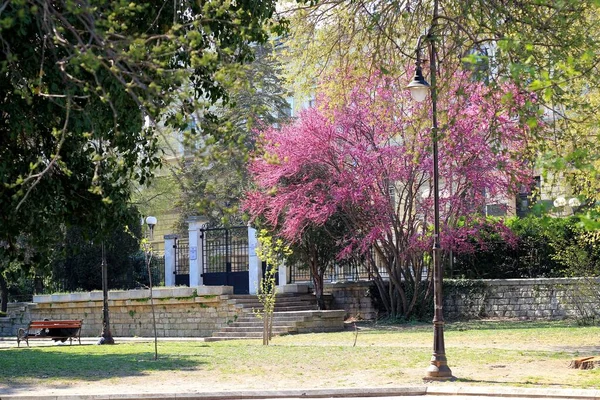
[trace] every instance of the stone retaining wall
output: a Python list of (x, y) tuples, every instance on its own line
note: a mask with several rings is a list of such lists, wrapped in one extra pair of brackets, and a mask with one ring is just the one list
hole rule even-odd
[[(233, 292), (231, 287), (207, 287), (193, 288), (156, 288), (153, 292), (157, 324), (157, 336), (162, 337), (200, 337), (209, 336), (234, 320), (240, 309), (225, 297)], [(17, 327), (26, 326), (30, 320), (51, 319), (83, 319), (82, 336), (98, 336), (102, 330), (102, 310), (103, 304), (101, 292), (34, 296), (34, 303), (28, 306), (27, 315), (21, 318), (22, 323), (16, 320), (9, 336), (16, 334)], [(152, 313), (148, 290), (109, 291), (109, 305), (112, 336), (133, 336), (148, 337), (153, 335)]]
[[(499, 318), (544, 319), (576, 318), (581, 319), (594, 318), (600, 307), (600, 282), (583, 278), (565, 279), (525, 279), (458, 281), (446, 280), (444, 288), (444, 314), (447, 319)], [(154, 289), (158, 336), (193, 337), (203, 337), (208, 336), (226, 326), (244, 311), (226, 296), (232, 293), (232, 287), (207, 286), (195, 288), (160, 288)], [(82, 336), (97, 336), (101, 333), (102, 304), (102, 292), (34, 296), (34, 303), (9, 303), (8, 317), (0, 318), (0, 336), (7, 337), (15, 336), (18, 328), (26, 326), (29, 321), (47, 318), (52, 319), (84, 319)], [(109, 305), (113, 336), (153, 336), (149, 290), (109, 291)], [(347, 318), (375, 319), (378, 314), (376, 303), (377, 294), (372, 282), (347, 282), (326, 285), (325, 291), (333, 297), (333, 308), (345, 309)]]
[[(587, 278), (540, 278), (536, 279), (461, 280), (444, 280), (444, 315), (448, 320), (483, 318), (557, 319), (569, 318), (588, 319), (595, 318), (600, 311), (600, 281)], [(333, 307), (346, 310), (346, 318), (376, 319), (378, 315), (377, 302), (377, 288), (370, 282), (346, 282), (325, 285), (325, 291), (333, 296)]]
[(314, 310), (309, 311), (289, 312), (278, 313), (279, 316), (284, 315), (301, 315), (301, 320), (295, 323), (294, 325), (297, 329), (297, 333), (329, 332), (339, 331), (344, 329), (344, 318), (345, 310), (324, 310), (320, 311)]
[(600, 281), (589, 278), (542, 278), (538, 279), (512, 279), (468, 281), (445, 281), (444, 292), (444, 313), (446, 318), (452, 319), (492, 318), (553, 319), (573, 318), (582, 319), (593, 318), (600, 308)]
[(325, 285), (325, 293), (329, 294), (333, 297), (332, 306), (333, 309), (342, 309), (346, 311), (346, 319), (351, 318), (370, 320), (377, 319), (379, 313), (376, 304), (374, 300), (377, 296), (377, 289), (373, 282), (361, 281), (359, 282), (343, 282), (328, 284)]
[[(590, 319), (600, 312), (600, 281), (586, 278), (539, 278), (535, 279), (462, 280), (444, 280), (444, 315), (448, 320), (483, 318), (559, 319), (565, 318)], [(333, 297), (332, 307), (346, 310), (346, 318), (376, 319), (380, 311), (377, 307), (378, 290), (372, 282), (339, 282), (325, 285), (325, 292)]]
[(35, 305), (32, 303), (8, 303), (7, 310), (7, 317), (0, 317), (0, 337), (5, 337), (16, 336), (18, 328), (26, 325), (31, 319), (31, 310)]

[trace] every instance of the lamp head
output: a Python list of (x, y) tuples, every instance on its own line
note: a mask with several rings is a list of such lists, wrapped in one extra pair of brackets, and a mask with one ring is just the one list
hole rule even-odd
[(566, 206), (567, 204), (567, 200), (562, 196), (558, 196), (553, 202), (554, 207), (558, 207), (557, 208)]
[(577, 197), (573, 197), (568, 200), (568, 205), (572, 208), (576, 208), (582, 205), (580, 201)]
[(419, 65), (415, 71), (415, 75), (413, 79), (407, 86), (411, 93), (411, 97), (417, 102), (422, 102), (426, 98), (430, 88), (430, 84), (425, 80), (423, 76), (421, 67)]
[(148, 225), (149, 231), (149, 239), (152, 240), (153, 240), (153, 231), (154, 227), (157, 223), (157, 218), (153, 216), (149, 216), (147, 217), (146, 218), (146, 224)]
[(157, 223), (157, 218), (153, 216), (148, 216), (146, 219), (146, 224), (151, 228), (153, 228)]

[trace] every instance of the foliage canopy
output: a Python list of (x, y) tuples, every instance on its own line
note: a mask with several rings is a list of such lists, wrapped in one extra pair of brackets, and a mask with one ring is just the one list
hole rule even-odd
[[(0, 108), (2, 115), (0, 130), (0, 274), (10, 260), (25, 258), (25, 248), (38, 252), (48, 246), (48, 238), (58, 233), (56, 226), (65, 223), (87, 224), (99, 227), (99, 232), (107, 232), (119, 224), (129, 198), (132, 182), (146, 184), (160, 161), (157, 152), (158, 141), (154, 121), (163, 120), (170, 126), (180, 127), (192, 111), (228, 98), (224, 83), (235, 65), (252, 59), (251, 42), (265, 42), (269, 29), (280, 32), (284, 25), (272, 19), (275, 8), (274, 2), (152, 1), (141, 3), (121, 1), (92, 0), (83, 2), (31, 0), (3, 2), (0, 12)], [(184, 85), (191, 87), (192, 97), (180, 97)]]

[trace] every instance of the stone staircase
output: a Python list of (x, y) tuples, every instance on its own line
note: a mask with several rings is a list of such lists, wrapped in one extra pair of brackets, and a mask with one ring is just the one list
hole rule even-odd
[[(331, 310), (321, 311), (317, 310), (315, 297), (311, 294), (303, 294), (286, 293), (277, 295), (273, 320), (273, 336), (298, 333), (335, 331), (344, 329), (344, 310)], [(244, 339), (262, 339), (263, 321), (254, 314), (254, 310), (262, 310), (262, 305), (256, 296), (250, 295), (230, 295), (227, 299), (239, 309), (239, 316), (233, 321), (210, 337), (205, 338), (205, 341), (235, 340)]]

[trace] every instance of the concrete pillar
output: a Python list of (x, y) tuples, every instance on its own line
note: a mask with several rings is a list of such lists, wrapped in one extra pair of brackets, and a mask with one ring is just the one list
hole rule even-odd
[[(289, 283), (290, 269), (286, 264), (285, 262), (279, 266), (278, 273), (278, 286), (281, 287), (285, 286)], [(283, 292), (283, 290), (280, 291)]]
[(175, 279), (176, 251), (175, 244), (178, 236), (174, 234), (164, 235), (164, 241), (165, 271), (164, 269), (165, 276), (164, 278), (165, 286), (175, 286)]
[(204, 225), (208, 222), (207, 218), (203, 217), (194, 216), (187, 219), (189, 226), (188, 230), (189, 234), (189, 257), (190, 287), (197, 287), (203, 285), (202, 272), (203, 274), (203, 261), (201, 253), (203, 237), (201, 230)]
[(257, 294), (258, 292), (260, 282), (262, 278), (262, 261), (258, 257), (256, 253), (256, 249), (258, 245), (258, 241), (256, 233), (256, 229), (248, 226), (248, 240), (249, 270), (249, 294)]

